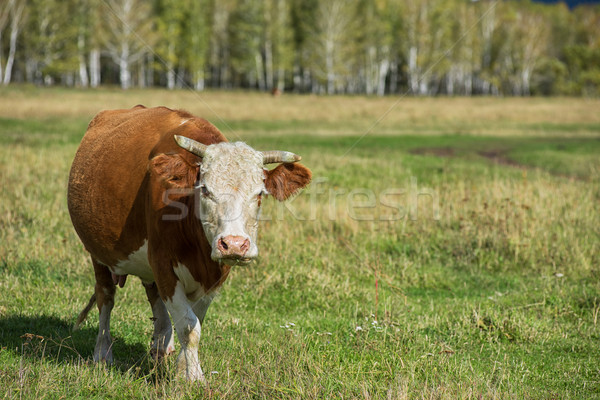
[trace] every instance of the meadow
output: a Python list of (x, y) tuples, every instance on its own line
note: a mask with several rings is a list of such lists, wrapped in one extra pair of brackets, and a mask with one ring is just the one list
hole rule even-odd
[[(16, 86), (0, 89), (0, 398), (216, 398), (565, 399), (600, 398), (600, 100), (568, 98), (475, 98), (319, 97), (288, 94), (275, 98), (261, 93), (146, 90), (66, 90)], [(89, 120), (101, 109), (128, 108), (140, 103), (186, 109), (215, 123), (230, 140), (243, 140), (259, 150), (282, 149), (299, 153), (314, 175), (312, 186), (284, 205), (265, 200), (259, 237), (260, 259), (249, 266), (235, 268), (210, 309), (204, 322), (199, 355), (209, 386), (190, 385), (174, 377), (174, 356), (157, 366), (148, 355), (152, 329), (151, 314), (142, 286), (135, 277), (118, 289), (111, 324), (116, 364), (108, 367), (91, 362), (99, 318), (95, 308), (79, 331), (70, 329), (94, 289), (92, 265), (71, 224), (65, 203), (69, 166)]]

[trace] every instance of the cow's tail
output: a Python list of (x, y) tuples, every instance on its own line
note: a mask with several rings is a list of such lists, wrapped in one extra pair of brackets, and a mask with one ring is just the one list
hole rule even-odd
[(96, 302), (96, 294), (94, 293), (91, 297), (88, 303), (85, 308), (81, 311), (73, 328), (73, 330), (77, 330), (82, 322), (85, 320), (89, 312), (95, 304)]

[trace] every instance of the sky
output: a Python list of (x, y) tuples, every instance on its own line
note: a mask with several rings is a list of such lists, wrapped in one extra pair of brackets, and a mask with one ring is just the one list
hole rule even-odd
[[(580, 4), (600, 4), (600, 0), (563, 0), (562, 2), (566, 3), (569, 7), (569, 8), (573, 8), (576, 6)], [(533, 0), (535, 1), (545, 3), (556, 3), (560, 1), (555, 0)]]

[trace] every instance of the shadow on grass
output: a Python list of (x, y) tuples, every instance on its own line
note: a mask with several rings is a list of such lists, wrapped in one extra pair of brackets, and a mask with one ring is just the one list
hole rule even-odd
[[(32, 362), (39, 361), (60, 364), (70, 364), (92, 363), (92, 357), (95, 345), (97, 333), (96, 327), (83, 327), (76, 331), (72, 330), (73, 325), (72, 321), (44, 315), (36, 316), (23, 316), (15, 315), (0, 318), (0, 345), (3, 351), (8, 351), (19, 357)], [(132, 370), (135, 374), (152, 375), (156, 372), (153, 363), (148, 355), (149, 347), (139, 343), (132, 344), (126, 343), (118, 337), (113, 337), (113, 352), (115, 359), (114, 368), (124, 373)]]

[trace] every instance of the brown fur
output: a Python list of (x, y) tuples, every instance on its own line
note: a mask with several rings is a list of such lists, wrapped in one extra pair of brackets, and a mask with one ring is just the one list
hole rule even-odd
[(310, 183), (312, 176), (311, 171), (303, 165), (296, 163), (291, 164), (281, 164), (272, 170), (268, 171), (265, 171), (266, 180), (265, 181), (265, 186), (268, 192), (278, 200), (283, 201), (295, 194), (302, 188)]

